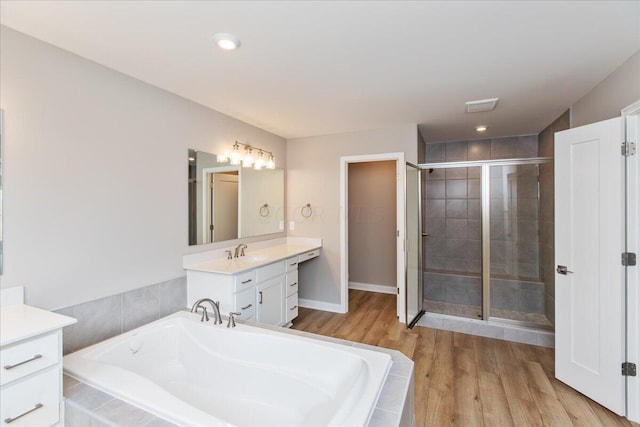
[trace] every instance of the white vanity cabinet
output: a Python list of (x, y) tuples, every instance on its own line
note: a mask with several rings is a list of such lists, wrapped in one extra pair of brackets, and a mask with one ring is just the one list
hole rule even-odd
[(226, 316), (232, 311), (241, 313), (239, 319), (280, 326), (287, 326), (298, 316), (298, 269), (299, 263), (319, 256), (320, 248), (312, 247), (307, 250), (297, 246), (295, 251), (285, 248), (280, 253), (287, 254), (270, 262), (265, 255), (263, 263), (257, 262), (253, 268), (246, 269), (247, 263), (251, 263), (253, 259), (262, 258), (257, 254), (246, 260), (241, 259), (227, 260), (216, 259), (208, 262), (186, 266), (187, 274), (187, 300), (190, 308), (198, 299), (207, 298), (220, 302), (220, 313)]
[(0, 358), (0, 422), (2, 426), (53, 426), (62, 424), (62, 327), (75, 323), (75, 319), (24, 305), (2, 307)]
[(285, 305), (284, 310), (284, 321), (286, 325), (298, 316), (298, 257), (288, 258), (286, 262), (287, 267), (286, 282), (284, 292)]

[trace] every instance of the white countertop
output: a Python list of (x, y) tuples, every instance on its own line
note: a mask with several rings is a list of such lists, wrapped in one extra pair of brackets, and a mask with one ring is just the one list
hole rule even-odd
[(7, 306), (0, 308), (0, 346), (4, 346), (10, 344), (67, 326), (76, 323), (76, 319), (41, 309), (22, 304), (16, 304)]
[(311, 243), (296, 242), (295, 244), (291, 243), (287, 243), (259, 249), (253, 250), (250, 247), (245, 250), (245, 256), (229, 260), (224, 257), (184, 266), (185, 270), (190, 270), (231, 275), (246, 271), (265, 265), (315, 250), (321, 248), (321, 244), (317, 242)]

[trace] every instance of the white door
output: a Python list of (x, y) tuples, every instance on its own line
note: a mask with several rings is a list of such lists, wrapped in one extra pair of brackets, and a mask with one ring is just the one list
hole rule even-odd
[(617, 118), (556, 133), (555, 141), (555, 258), (558, 271), (555, 278), (556, 312), (556, 377), (619, 415), (625, 414), (625, 382), (621, 373), (624, 351), (624, 268), (621, 264), (621, 255), (623, 251), (624, 219), (623, 157), (620, 150), (621, 139), (621, 118)]

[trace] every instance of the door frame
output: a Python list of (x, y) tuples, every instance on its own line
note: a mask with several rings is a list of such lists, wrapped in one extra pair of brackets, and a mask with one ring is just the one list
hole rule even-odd
[(406, 323), (406, 311), (405, 307), (406, 291), (404, 260), (405, 220), (405, 181), (404, 177), (405, 157), (405, 152), (388, 153), (348, 156), (340, 156), (340, 281), (340, 306), (343, 313), (348, 312), (348, 233), (348, 167), (350, 163), (385, 161), (396, 161), (396, 225), (397, 229), (396, 250), (396, 259), (397, 315), (401, 323)]
[[(626, 267), (626, 282), (625, 291), (626, 295), (625, 314), (626, 344), (625, 349), (627, 361), (639, 365), (640, 358), (640, 267)], [(638, 218), (640, 218), (640, 202), (639, 198), (640, 186), (640, 155), (636, 150), (637, 154), (627, 157), (626, 174), (626, 204), (625, 208), (626, 222), (626, 251), (638, 254), (640, 250), (640, 228), (638, 224)], [(636, 143), (636, 149), (640, 148), (640, 100), (621, 110), (624, 140)], [(626, 381), (626, 400), (627, 418), (636, 422), (640, 422), (640, 377), (627, 376)]]
[[(228, 172), (238, 172), (238, 182), (240, 182), (241, 167), (237, 166), (219, 166), (217, 167), (209, 167), (201, 169), (201, 180), (202, 184), (201, 193), (201, 198), (202, 202), (201, 211), (202, 218), (201, 218), (203, 234), (208, 231), (207, 217), (206, 219), (208, 209), (205, 202), (210, 199), (208, 194), (209, 190), (208, 186), (209, 184), (207, 179), (209, 174), (212, 174)], [(215, 243), (214, 239), (212, 237), (211, 241), (205, 243)], [(211, 216), (213, 217), (214, 213), (212, 208)], [(238, 194), (238, 200), (240, 200), (240, 194)], [(237, 210), (240, 211), (240, 205)], [(240, 232), (238, 228), (238, 237)], [(237, 188), (241, 188), (239, 184)]]

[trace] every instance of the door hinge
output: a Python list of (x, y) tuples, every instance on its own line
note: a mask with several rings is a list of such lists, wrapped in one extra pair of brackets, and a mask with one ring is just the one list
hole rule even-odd
[(397, 288), (397, 293), (399, 296), (400, 292), (400, 288)]
[(636, 253), (630, 252), (623, 252), (621, 255), (621, 262), (623, 266), (636, 266)]
[(626, 156), (624, 157), (632, 156), (636, 154), (636, 144), (633, 142), (623, 142), (621, 145), (621, 155)]
[(622, 375), (625, 376), (634, 376), (634, 378), (637, 374), (636, 363), (625, 362), (623, 363), (622, 364)]

